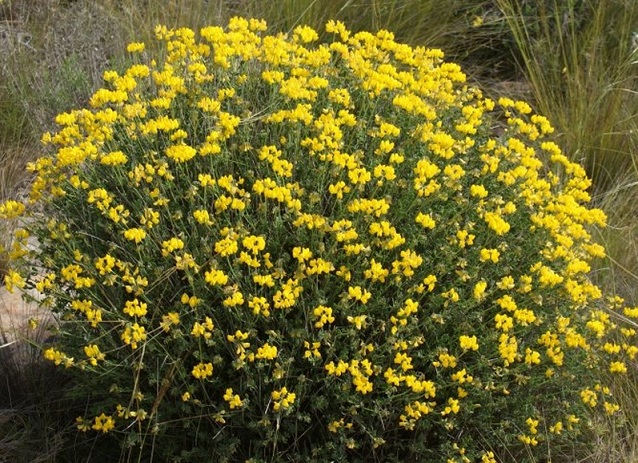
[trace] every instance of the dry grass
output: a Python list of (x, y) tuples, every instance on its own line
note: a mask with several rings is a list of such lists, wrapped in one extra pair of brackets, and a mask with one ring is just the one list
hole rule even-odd
[(635, 172), (631, 171), (625, 177), (626, 181), (620, 182), (612, 189), (600, 195), (596, 200), (608, 215), (608, 225), (605, 229), (597, 231), (599, 240), (606, 247), (608, 256), (601, 264), (594, 276), (598, 284), (610, 292), (622, 296), (630, 305), (638, 305), (638, 239), (638, 176)]
[[(45, 311), (23, 301), (19, 294), (10, 294), (2, 287), (0, 296), (0, 461), (15, 462), (56, 462), (56, 455), (60, 454), (67, 440), (66, 435), (71, 429), (68, 402), (65, 403), (62, 394), (67, 381), (65, 374), (48, 362), (43, 361), (40, 348), (51, 335)], [(29, 320), (40, 320), (36, 327), (29, 328)]]
[(586, 0), (576, 3), (553, 0), (541, 0), (533, 14), (526, 13), (525, 2), (510, 0), (497, 0), (511, 29), (519, 53), (521, 68), (530, 84), (536, 109), (549, 117), (557, 131), (559, 141), (565, 152), (575, 160), (585, 165), (599, 192), (615, 188), (619, 178), (636, 163), (635, 153), (638, 146), (638, 54), (632, 36), (638, 29), (638, 3), (626, 0)]

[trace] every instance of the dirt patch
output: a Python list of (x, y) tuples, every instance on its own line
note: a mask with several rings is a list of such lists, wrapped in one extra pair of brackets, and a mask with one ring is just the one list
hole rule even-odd
[[(34, 330), (35, 325), (39, 326), (40, 328), (49, 323), (51, 315), (47, 310), (39, 307), (36, 304), (23, 301), (20, 292), (9, 293), (3, 286), (0, 290), (0, 346), (22, 340), (32, 340), (35, 333), (40, 333), (41, 329)], [(29, 321), (35, 321), (36, 325)]]

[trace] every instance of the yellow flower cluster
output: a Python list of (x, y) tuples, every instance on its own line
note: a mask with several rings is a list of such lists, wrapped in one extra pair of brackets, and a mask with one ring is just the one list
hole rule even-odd
[(144, 326), (139, 325), (138, 323), (134, 323), (133, 325), (127, 326), (122, 333), (121, 336), (122, 341), (127, 345), (130, 345), (133, 350), (138, 348), (138, 343), (146, 340), (147, 336), (146, 330)]
[(289, 408), (293, 405), (296, 399), (296, 394), (288, 391), (288, 390), (285, 386), (278, 390), (272, 391), (271, 396), (274, 402), (273, 405), (273, 410), (276, 412), (287, 410)]
[(223, 397), (224, 399), (228, 404), (230, 409), (240, 408), (243, 404), (243, 402), (238, 394), (234, 394), (232, 388), (228, 388), (225, 392)]
[(213, 365), (210, 363), (200, 363), (194, 366), (191, 374), (197, 379), (205, 379), (213, 374)]
[(66, 368), (70, 367), (74, 365), (74, 358), (68, 356), (62, 352), (51, 347), (44, 351), (44, 358), (52, 362), (56, 365), (60, 365), (63, 364)]

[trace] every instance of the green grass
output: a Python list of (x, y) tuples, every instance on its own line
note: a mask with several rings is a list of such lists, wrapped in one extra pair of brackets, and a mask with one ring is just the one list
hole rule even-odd
[[(620, 294), (632, 304), (638, 304), (638, 133), (638, 52), (632, 39), (638, 30), (638, 3), (631, 0), (542, 0), (535, 2), (524, 0), (283, 0), (276, 2), (253, 0), (220, 1), (168, 0), (159, 9), (150, 2), (131, 0), (93, 2), (89, 0), (5, 0), (0, 2), (0, 26), (10, 26), (12, 33), (28, 33), (32, 37), (27, 46), (15, 41), (0, 43), (0, 200), (20, 194), (28, 179), (23, 170), (24, 164), (38, 155), (38, 135), (50, 128), (55, 114), (85, 105), (90, 93), (101, 84), (102, 71), (125, 61), (123, 50), (128, 41), (149, 39), (155, 23), (196, 28), (209, 23), (222, 23), (235, 14), (266, 18), (273, 30), (290, 30), (302, 22), (318, 28), (328, 19), (341, 19), (353, 30), (386, 28), (395, 32), (397, 39), (411, 44), (442, 47), (450, 59), (459, 60), (474, 79), (490, 94), (530, 95), (535, 110), (549, 118), (556, 129), (556, 139), (568, 155), (584, 164), (594, 180), (593, 199), (609, 216), (609, 228), (597, 232), (609, 255), (591, 275), (607, 292)], [(69, 427), (75, 416), (54, 392), (66, 379), (48, 380), (53, 372), (41, 360), (32, 345), (25, 341), (0, 351), (0, 461), (86, 461), (86, 455), (74, 455), (71, 450), (76, 434)], [(631, 463), (638, 459), (638, 392), (635, 363), (630, 375), (615, 385), (624, 409), (624, 426), (614, 429), (604, 418), (599, 418), (598, 452), (582, 461)], [(9, 225), (0, 221), (0, 246), (9, 247)], [(0, 250), (0, 277), (6, 268), (6, 254)], [(54, 388), (42, 390), (43, 384)]]

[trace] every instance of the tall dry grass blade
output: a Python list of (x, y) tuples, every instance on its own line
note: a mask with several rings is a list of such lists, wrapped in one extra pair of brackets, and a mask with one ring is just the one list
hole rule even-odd
[(522, 2), (511, 0), (497, 0), (510, 28), (519, 52), (522, 68), (531, 86), (537, 110), (550, 118), (559, 133), (558, 138), (567, 154), (585, 165), (597, 189), (605, 189), (614, 185), (615, 178), (632, 165), (638, 143), (638, 111), (636, 53), (632, 47), (631, 38), (638, 25), (638, 3), (621, 0), (571, 2), (560, 2), (556, 0), (541, 0), (533, 14), (527, 13)]

